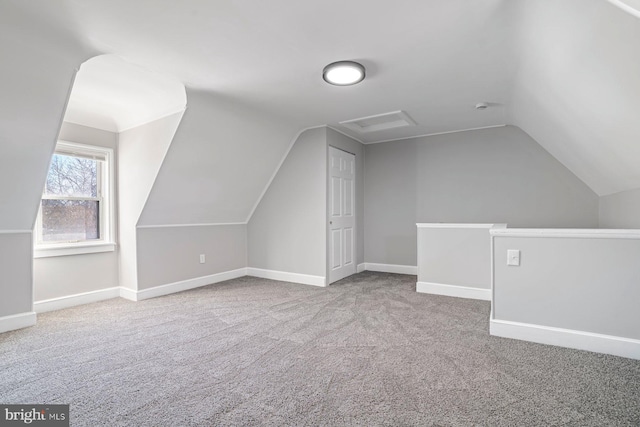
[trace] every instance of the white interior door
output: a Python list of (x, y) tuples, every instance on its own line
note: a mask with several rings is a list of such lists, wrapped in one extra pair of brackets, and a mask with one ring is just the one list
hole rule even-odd
[(355, 155), (343, 151), (329, 146), (329, 274), (329, 284), (356, 273), (355, 247)]

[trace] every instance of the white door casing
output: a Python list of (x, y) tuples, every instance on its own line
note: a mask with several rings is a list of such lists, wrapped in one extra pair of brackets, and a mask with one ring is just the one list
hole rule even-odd
[(329, 146), (329, 201), (328, 205), (329, 237), (329, 284), (356, 273), (355, 250), (355, 155), (343, 151)]

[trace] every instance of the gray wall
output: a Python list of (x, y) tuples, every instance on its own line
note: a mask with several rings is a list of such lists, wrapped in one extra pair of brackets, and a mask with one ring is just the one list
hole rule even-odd
[(633, 229), (640, 228), (640, 189), (635, 189), (601, 197), (599, 206), (600, 218), (600, 228)]
[[(494, 236), (494, 243), (494, 303), (493, 310), (495, 319), (568, 329), (636, 339), (640, 339), (640, 311), (637, 306), (640, 296), (640, 239), (611, 239), (536, 237), (512, 237)], [(521, 250), (521, 266), (506, 266), (506, 255), (508, 248)]]
[(248, 257), (249, 267), (326, 277), (326, 248), (327, 164), (327, 128), (318, 128), (303, 132), (294, 144), (254, 213), (248, 225)]
[[(114, 252), (40, 258), (33, 259), (34, 300), (39, 301), (103, 289), (118, 286), (118, 253)], [(83, 144), (110, 148), (114, 150), (114, 156), (112, 160), (116, 162), (114, 170), (117, 170), (117, 134), (106, 131), (64, 122), (60, 132), (59, 139)], [(116, 185), (114, 197), (114, 208), (117, 213), (117, 207), (118, 194)], [(118, 226), (117, 222), (112, 225), (116, 231)]]
[(248, 233), (249, 267), (324, 277), (328, 277), (327, 256), (328, 227), (327, 223), (328, 189), (328, 150), (330, 145), (356, 155), (356, 257), (357, 263), (364, 263), (364, 181), (365, 155), (363, 145), (356, 141), (328, 127), (306, 130), (297, 139), (264, 196), (257, 207), (248, 225)]
[(491, 273), (490, 228), (486, 226), (477, 228), (438, 228), (422, 227), (417, 229), (418, 263), (418, 281), (432, 283), (486, 289), (491, 289)]
[(119, 286), (118, 277), (118, 265), (117, 252), (98, 253), (40, 258), (33, 259), (34, 298), (35, 302), (115, 287)]
[(129, 289), (137, 289), (137, 265), (136, 228), (144, 207), (173, 138), (183, 115), (183, 111), (136, 127), (120, 133), (118, 144), (118, 178), (120, 183), (118, 216), (119, 224), (120, 285)]
[(503, 83), (509, 86), (509, 96), (506, 100), (506, 123), (515, 124), (528, 133), (599, 195), (640, 187), (640, 175), (637, 168), (640, 163), (638, 105), (640, 97), (640, 49), (629, 40), (640, 40), (640, 28), (638, 17), (621, 10), (611, 3), (626, 4), (638, 10), (638, 0), (608, 1), (585, 0), (539, 1), (518, 0), (500, 2), (500, 7), (509, 7), (512, 13), (510, 31), (504, 35), (510, 39), (509, 49), (502, 52), (513, 71), (512, 78)]
[(365, 146), (366, 166), (365, 164), (365, 262), (415, 266), (417, 257), (416, 252), (416, 222), (427, 222), (429, 221), (417, 221), (416, 207), (418, 182), (418, 170), (416, 162), (416, 139), (396, 142), (370, 145)]
[[(89, 51), (74, 36), (70, 27), (61, 32), (52, 26), (47, 16), (34, 16), (24, 10), (24, 2), (3, 2), (0, 17), (0, 46), (2, 93), (0, 97), (0, 183), (0, 248), (0, 317), (31, 311), (32, 303), (32, 242), (30, 232), (13, 236), (5, 231), (31, 230), (34, 225), (52, 151), (55, 145), (67, 98), (77, 67), (90, 56)], [(6, 183), (20, 183), (10, 186)]]
[(16, 233), (0, 232), (0, 270), (1, 274), (0, 281), (0, 317), (8, 316), (32, 311), (32, 259), (33, 247), (32, 234), (28, 232)]
[(370, 145), (366, 145), (365, 194), (365, 262), (407, 265), (416, 265), (416, 222), (477, 223), (508, 223), (509, 227), (575, 227), (594, 228), (598, 226), (598, 196), (519, 128), (509, 126), (498, 128), (465, 132)]
[[(356, 168), (355, 187), (356, 221), (356, 248), (356, 260), (357, 264), (364, 263), (364, 179), (365, 157), (365, 150), (363, 144), (330, 128), (327, 128), (327, 145), (344, 150), (355, 155)], [(329, 240), (329, 228), (327, 225), (327, 243)], [(327, 187), (327, 197), (329, 197), (329, 190)], [(329, 172), (327, 168), (327, 177)], [(327, 199), (327, 207), (329, 202)]]
[(256, 110), (227, 99), (222, 95), (187, 88), (187, 99), (188, 105), (151, 190), (139, 220), (140, 225), (184, 224), (245, 222), (268, 181), (298, 129), (282, 118), (271, 116), (268, 112)]
[[(189, 226), (175, 227), (141, 228), (137, 229), (138, 265), (138, 290), (148, 289), (153, 287), (247, 267), (247, 236), (246, 225), (220, 225), (218, 226)], [(203, 265), (199, 263), (199, 254), (205, 254), (207, 260)]]
[[(130, 219), (126, 225), (150, 226), (171, 225), (170, 228), (140, 228), (137, 232), (137, 246), (130, 241), (130, 228), (123, 229), (122, 239), (121, 283), (124, 287), (141, 289), (247, 267), (247, 244), (246, 229), (240, 234), (235, 226), (229, 230), (236, 230), (220, 236), (225, 227), (174, 227), (180, 225), (244, 223), (295, 133), (295, 128), (283, 119), (241, 104), (220, 94), (187, 88), (187, 108), (174, 134), (164, 133), (161, 141), (171, 142), (156, 173), (146, 175), (150, 186), (133, 193), (136, 207), (141, 200), (144, 204), (140, 213), (121, 211)], [(128, 170), (133, 173), (145, 163), (144, 150), (139, 150)], [(201, 266), (197, 259), (204, 247), (207, 252), (207, 263)], [(154, 137), (145, 137), (146, 145), (154, 145)]]
[(45, 18), (40, 22), (20, 10), (22, 5), (3, 2), (0, 17), (0, 56), (3, 64), (0, 74), (2, 85), (2, 95), (0, 99), (0, 182), (13, 182), (21, 185), (0, 185), (0, 230), (31, 229), (34, 223), (51, 156), (55, 145), (65, 106), (77, 68), (87, 56), (87, 52), (71, 38), (61, 34), (50, 26)]

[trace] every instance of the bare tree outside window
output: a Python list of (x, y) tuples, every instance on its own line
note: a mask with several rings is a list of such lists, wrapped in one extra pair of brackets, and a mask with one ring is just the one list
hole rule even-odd
[(100, 201), (99, 187), (100, 165), (98, 160), (54, 153), (48, 174), (42, 201), (42, 241), (47, 242), (68, 242), (100, 239)]
[(60, 154), (54, 154), (51, 163), (44, 193), (46, 195), (72, 196), (89, 197), (97, 197), (98, 173), (98, 165), (96, 160)]

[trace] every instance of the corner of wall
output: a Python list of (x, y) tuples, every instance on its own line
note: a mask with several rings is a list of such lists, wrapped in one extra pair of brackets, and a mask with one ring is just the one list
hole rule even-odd
[[(122, 287), (133, 290), (138, 290), (138, 231), (137, 227), (152, 188), (183, 117), (185, 110), (173, 114), (145, 124), (118, 134), (118, 180), (119, 184), (118, 214), (119, 234), (120, 276), (119, 280)], [(128, 186), (119, 185), (126, 181)]]
[[(326, 125), (303, 129), (298, 132), (257, 202), (248, 222), (248, 265), (250, 269), (316, 277), (315, 281), (324, 281), (326, 260), (325, 236), (326, 190)], [(300, 250), (301, 238), (305, 243), (305, 250)]]

